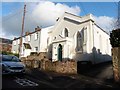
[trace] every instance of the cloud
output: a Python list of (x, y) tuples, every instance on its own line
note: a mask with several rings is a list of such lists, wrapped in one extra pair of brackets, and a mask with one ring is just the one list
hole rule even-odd
[[(36, 26), (40, 26), (44, 27), (48, 26), (56, 24), (55, 23), (57, 18), (61, 16), (65, 11), (72, 13), (76, 15), (79, 15), (80, 13), (80, 8), (77, 6), (73, 6), (71, 7), (65, 4), (57, 3), (56, 4), (52, 2), (48, 1), (44, 1), (37, 4), (35, 3), (28, 3), (30, 4), (26, 7), (27, 9), (27, 10), (25, 18), (25, 27), (24, 32), (27, 31), (33, 31)], [(3, 33), (4, 33), (3, 37), (6, 37), (12, 39), (14, 38), (11, 36), (20, 36), (21, 32), (22, 18), (23, 12), (21, 11), (17, 11), (16, 13), (8, 16), (3, 16), (2, 26), (4, 29)]]
[(97, 17), (98, 16), (93, 16), (95, 20), (96, 23), (102, 28), (109, 33), (109, 31), (112, 31), (115, 27), (116, 29), (115, 22), (116, 24), (116, 19), (112, 17), (105, 16), (101, 16)]
[[(37, 26), (48, 27), (46, 26), (54, 25), (56, 21), (56, 19), (62, 15), (66, 11), (68, 12), (79, 16), (80, 14), (80, 6), (79, 8), (76, 4), (76, 6), (69, 6), (65, 4), (58, 3), (54, 3), (49, 1), (41, 1), (43, 2), (35, 3), (27, 3), (25, 21), (25, 27), (24, 32), (29, 31), (34, 31), (34, 28)], [(2, 34), (0, 34), (0, 36), (7, 38), (12, 39), (15, 37), (17, 37), (21, 35), (22, 19), (23, 11), (23, 7), (20, 7), (22, 8), (13, 14), (9, 14), (8, 16), (3, 16), (2, 19)], [(97, 24), (102, 28), (108, 32), (113, 29), (114, 25), (116, 19), (112, 17), (104, 16), (98, 16), (100, 17), (94, 16), (94, 18)]]
[(41, 24), (42, 27), (47, 26), (55, 24), (57, 18), (61, 16), (66, 11), (72, 13), (76, 15), (79, 15), (80, 13), (80, 8), (78, 6), (70, 7), (64, 4), (57, 3), (57, 4), (50, 2), (42, 2), (44, 3), (39, 3), (39, 5), (37, 5), (33, 12), (32, 13), (32, 14), (35, 19), (33, 20), (35, 20)]

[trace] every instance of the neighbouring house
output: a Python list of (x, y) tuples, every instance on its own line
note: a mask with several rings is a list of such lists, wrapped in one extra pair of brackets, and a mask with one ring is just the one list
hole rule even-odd
[(4, 38), (0, 38), (0, 51), (11, 52), (12, 46), (12, 40)]
[[(21, 56), (25, 57), (28, 55), (30, 55), (30, 52), (47, 52), (47, 58), (53, 61), (53, 62), (56, 61), (61, 60), (59, 61), (65, 60), (69, 60), (73, 59), (79, 61), (89, 61), (93, 63), (93, 64), (111, 60), (111, 47), (109, 39), (109, 34), (106, 32), (96, 24), (91, 14), (89, 14), (87, 15), (82, 17), (71, 14), (72, 13), (65, 12), (63, 15), (56, 20), (56, 24), (52, 26), (40, 29), (40, 31), (38, 28), (38, 30), (23, 36), (22, 39), (23, 37), (22, 51)], [(19, 43), (16, 42), (18, 42), (20, 38), (15, 38), (13, 41), (12, 48), (12, 52), (18, 52)], [(27, 45), (27, 49), (26, 47), (25, 45)]]
[[(22, 44), (20, 57), (26, 57), (31, 54), (29, 53), (32, 52), (39, 52), (40, 50), (40, 39), (41, 29), (39, 27), (35, 28), (35, 31), (31, 32), (26, 32), (24, 36), (22, 36)], [(16, 38), (14, 38), (12, 45), (12, 52), (15, 53), (19, 53), (20, 43), (20, 37)]]

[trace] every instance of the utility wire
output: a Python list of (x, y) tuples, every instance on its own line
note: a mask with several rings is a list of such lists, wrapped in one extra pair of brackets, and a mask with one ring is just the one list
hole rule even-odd
[[(6, 15), (4, 20), (4, 17), (2, 21), (3, 21), (3, 23), (17, 15), (19, 14), (23, 15), (20, 13), (23, 13), (23, 7), (22, 7), (17, 10), (18, 11), (12, 14), (7, 17)], [(30, 3), (25, 4), (28, 5)], [(15, 10), (15, 9), (14, 8), (14, 10)]]

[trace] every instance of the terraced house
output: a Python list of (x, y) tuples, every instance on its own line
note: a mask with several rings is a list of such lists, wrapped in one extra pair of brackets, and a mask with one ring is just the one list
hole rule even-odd
[[(93, 18), (91, 14), (89, 14), (85, 16), (82, 17), (71, 14), (72, 13), (65, 12), (63, 15), (56, 20), (56, 24), (52, 26), (40, 29), (41, 28), (36, 28), (35, 31), (27, 34), (22, 37), (23, 41), (22, 48), (21, 57), (25, 57), (31, 54), (29, 53), (32, 52), (47, 52), (47, 58), (51, 59), (53, 62), (56, 61), (61, 60), (59, 61), (65, 60), (69, 60), (73, 59), (79, 61), (89, 61), (92, 63), (98, 63), (106, 61), (111, 60), (111, 47), (109, 39), (109, 34), (106, 32), (95, 23)], [(19, 42), (20, 38), (15, 38), (12, 45), (12, 52), (16, 52), (18, 53)]]

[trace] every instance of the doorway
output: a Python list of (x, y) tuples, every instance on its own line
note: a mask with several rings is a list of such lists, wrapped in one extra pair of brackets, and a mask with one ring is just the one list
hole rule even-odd
[(61, 61), (62, 61), (62, 45), (60, 43), (58, 46), (58, 60)]

